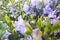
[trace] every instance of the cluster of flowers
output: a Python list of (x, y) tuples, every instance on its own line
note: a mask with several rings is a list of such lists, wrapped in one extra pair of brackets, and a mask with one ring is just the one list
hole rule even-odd
[[(51, 33), (49, 33), (51, 31), (49, 30), (51, 28), (51, 26), (53, 26), (58, 21), (60, 23), (60, 9), (57, 6), (60, 6), (60, 4), (59, 4), (59, 0), (12, 0), (12, 1), (6, 3), (7, 4), (6, 7), (3, 5), (4, 3), (2, 1), (0, 1), (0, 7), (4, 9), (3, 11), (5, 10), (5, 12), (4, 13), (6, 13), (7, 17), (4, 15), (6, 18), (2, 20), (6, 20), (7, 22), (6, 22), (8, 25), (7, 25), (8, 27), (7, 27), (6, 31), (3, 36), (1, 37), (1, 40), (5, 40), (6, 39), (6, 40), (9, 40), (10, 39), (10, 40), (20, 40), (20, 39), (18, 39), (19, 37), (21, 37), (21, 35), (24, 36), (21, 38), (21, 40), (50, 40), (48, 37), (48, 36), (50, 37), (50, 35), (52, 32)], [(11, 37), (11, 38), (9, 37), (14, 34), (13, 33), (14, 31), (17, 31), (15, 32), (16, 33), (14, 36)], [(9, 29), (10, 27), (9, 26), (13, 24), (13, 29), (12, 28), (11, 29)], [(55, 35), (54, 37), (56, 36), (57, 32), (54, 31), (54, 32), (53, 32), (54, 34), (53, 35)], [(47, 24), (44, 24), (45, 22), (47, 22)], [(44, 27), (41, 27), (41, 24), (42, 24), (42, 26), (44, 26)], [(47, 38), (45, 38), (44, 36), (47, 36)], [(57, 26), (59, 25), (60, 28), (60, 24), (57, 25)], [(51, 36), (51, 40), (53, 40)], [(41, 23), (42, 20), (43, 24)], [(18, 38), (15, 38), (15, 36)], [(49, 24), (49, 22), (51, 23)], [(46, 28), (45, 26), (47, 26)], [(11, 32), (9, 30), (11, 30)], [(16, 36), (16, 34), (18, 35)], [(46, 21), (49, 21), (49, 22)], [(11, 24), (8, 24), (11, 23)], [(46, 34), (46, 35), (43, 35)], [(13, 3), (13, 2), (15, 2)], [(5, 8), (7, 8), (5, 9)], [(30, 17), (32, 17), (30, 18)], [(48, 20), (48, 19), (50, 19)], [(12, 21), (10, 22), (10, 21)], [(12, 31), (13, 30), (13, 32)], [(43, 31), (43, 30), (45, 30)], [(49, 35), (47, 36), (47, 35)], [(6, 2), (6, 1), (5, 2)], [(5, 7), (5, 8), (4, 7)], [(0, 11), (1, 11), (1, 10)], [(2, 13), (2, 12), (1, 12)], [(1, 14), (0, 15), (1, 15)], [(27, 16), (27, 17), (26, 16)], [(9, 18), (10, 17), (10, 18)], [(26, 17), (26, 18), (25, 17)], [(10, 19), (11, 19), (11, 20)], [(10, 20), (10, 21), (9, 20)], [(34, 26), (34, 27), (33, 27)], [(36, 26), (36, 27), (35, 26)], [(50, 26), (50, 27), (49, 26)], [(35, 27), (35, 28), (34, 28)], [(57, 28), (57, 27), (56, 27)], [(8, 30), (9, 29), (9, 30)], [(58, 31), (59, 32), (59, 31)], [(18, 37), (17, 37), (18, 36)], [(13, 37), (13, 38), (12, 37)], [(12, 38), (12, 39), (11, 38)], [(14, 38), (15, 38), (15, 39)]]

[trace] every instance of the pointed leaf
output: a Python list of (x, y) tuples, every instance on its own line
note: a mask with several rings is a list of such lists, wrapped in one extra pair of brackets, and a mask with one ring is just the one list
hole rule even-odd
[(7, 25), (5, 23), (1, 22), (0, 23), (0, 39), (6, 31), (7, 27)]
[(9, 27), (8, 26), (8, 30), (10, 33), (13, 29), (13, 24), (10, 18), (6, 15), (4, 17), (4, 22), (6, 22), (7, 23)]
[(31, 35), (32, 31), (31, 25), (27, 22), (25, 22), (26, 29), (26, 33), (27, 35)]
[(42, 33), (43, 32), (39, 31), (37, 37), (35, 38), (41, 38), (42, 37)]
[(52, 29), (53, 32), (60, 32), (60, 21), (58, 21), (54, 23)]
[(59, 10), (60, 10), (60, 6), (55, 7)]

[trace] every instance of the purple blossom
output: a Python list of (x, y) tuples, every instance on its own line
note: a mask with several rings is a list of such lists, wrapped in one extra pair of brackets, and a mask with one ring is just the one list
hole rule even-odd
[(26, 13), (26, 14), (30, 14), (32, 12), (29, 11), (27, 12)]
[(32, 40), (32, 37), (30, 36), (28, 36), (23, 39), (25, 40)]
[(7, 30), (6, 33), (2, 36), (2, 40), (7, 39), (8, 39), (8, 38), (11, 33), (10, 34)]
[(0, 1), (0, 7), (2, 5), (2, 1)]
[(48, 17), (52, 18), (56, 18), (55, 12), (56, 13), (58, 11), (55, 10), (51, 12), (48, 16)]
[(12, 5), (12, 3), (10, 2), (6, 5), (11, 7)]
[(27, 14), (34, 13), (34, 11), (31, 7), (26, 13)]
[(57, 17), (57, 20), (60, 20), (60, 17)]
[(49, 6), (45, 6), (45, 8), (43, 8), (44, 15), (45, 14), (49, 14), (53, 11)]
[(30, 7), (29, 12), (33, 13), (34, 11), (32, 7), (31, 9)]
[(19, 32), (23, 34), (24, 33), (26, 29), (25, 28), (24, 22), (21, 16), (19, 16), (18, 19), (18, 21), (15, 21), (14, 24), (14, 29)]
[(42, 4), (38, 5), (35, 7), (38, 9), (42, 9)]
[(13, 7), (10, 7), (10, 13), (14, 13), (14, 9), (15, 10)]
[(44, 40), (41, 38), (37, 39), (40, 40)]
[(60, 40), (60, 39), (56, 39), (59, 40)]
[(56, 10), (52, 11), (52, 13), (53, 15), (57, 13), (58, 11), (59, 10)]
[(52, 0), (44, 0), (44, 5), (47, 6), (45, 5), (50, 5), (50, 1)]
[(38, 0), (32, 0), (34, 1), (31, 0), (31, 4), (33, 8), (35, 6), (38, 5)]
[(29, 10), (29, 6), (26, 2), (23, 7), (23, 11), (26, 12)]
[(50, 14), (47, 16), (50, 18), (56, 18), (56, 15)]
[(37, 13), (35, 12), (33, 12), (33, 13), (35, 17)]
[(32, 34), (34, 38), (35, 37), (38, 35), (38, 29), (34, 29)]
[(56, 34), (58, 33), (54, 32), (54, 36), (58, 35)]
[(56, 19), (50, 19), (51, 24), (54, 24), (56, 21)]

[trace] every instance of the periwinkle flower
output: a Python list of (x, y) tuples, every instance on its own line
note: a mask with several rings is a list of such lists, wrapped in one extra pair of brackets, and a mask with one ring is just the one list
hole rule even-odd
[(57, 34), (57, 32), (54, 32), (54, 36), (58, 35)]
[(44, 40), (41, 38), (37, 39), (40, 40)]
[(56, 19), (50, 19), (50, 23), (53, 24), (56, 22)]
[(14, 9), (15, 10), (13, 7), (10, 7), (10, 13), (14, 13)]
[(60, 17), (57, 17), (57, 20), (60, 20)]
[(26, 13), (26, 14), (30, 14), (32, 12), (29, 11), (27, 12)]
[(8, 39), (8, 38), (11, 33), (10, 34), (7, 30), (6, 33), (2, 36), (2, 40)]
[(30, 8), (28, 12), (25, 13), (28, 14), (29, 14), (34, 12), (33, 8)]
[(43, 8), (44, 15), (45, 14), (49, 14), (53, 11), (49, 6), (45, 6), (45, 8)]
[(15, 12), (11, 14), (11, 18), (12, 17), (16, 18), (18, 16), (17, 12)]
[(26, 29), (25, 28), (24, 22), (21, 16), (19, 16), (18, 19), (18, 21), (15, 21), (14, 25), (14, 29), (17, 31), (19, 31), (22, 35), (24, 33)]
[(32, 40), (32, 37), (30, 36), (28, 36), (23, 39), (25, 40)]
[(30, 8), (29, 10), (30, 12), (34, 12), (33, 8)]
[(38, 35), (38, 29), (34, 29), (32, 34), (34, 38), (35, 37)]
[(38, 0), (32, 0), (34, 1), (31, 0), (31, 4), (33, 8), (35, 6), (38, 5)]
[(0, 1), (0, 7), (2, 5), (2, 1)]
[(38, 5), (35, 7), (38, 9), (42, 9), (42, 4)]
[(59, 40), (60, 40), (60, 39), (56, 39)]
[(56, 15), (50, 14), (47, 16), (50, 18), (56, 18)]
[(56, 10), (52, 11), (52, 14), (55, 15), (58, 11), (59, 10)]
[(23, 7), (23, 11), (26, 12), (29, 10), (29, 6), (26, 2)]
[(58, 5), (57, 2), (57, 0), (53, 0), (52, 2), (51, 0), (51, 5), (49, 6), (51, 6), (53, 10), (55, 10), (57, 5)]
[(39, 38), (38, 35), (43, 35), (42, 34), (42, 32), (37, 29), (33, 29), (32, 35), (34, 40), (42, 40), (41, 36)]
[(50, 1), (52, 0), (44, 0), (44, 5), (47, 6), (45, 5), (50, 5)]
[(33, 12), (34, 16), (37, 16), (36, 13), (37, 15), (37, 12)]
[(29, 14), (34, 13), (34, 12), (33, 8), (29, 8), (28, 11), (24, 12), (27, 14)]
[(48, 16), (50, 18), (56, 18), (56, 15), (55, 15), (57, 12), (57, 10), (55, 10), (51, 12)]

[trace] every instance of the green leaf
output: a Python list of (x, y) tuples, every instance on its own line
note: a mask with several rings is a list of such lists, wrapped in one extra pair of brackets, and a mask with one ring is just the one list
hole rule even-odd
[(44, 0), (38, 0), (38, 4), (40, 4), (44, 5)]
[(28, 35), (32, 35), (32, 30), (31, 25), (27, 22), (25, 22), (26, 30), (25, 34)]
[(30, 18), (33, 19), (34, 17), (34, 15), (32, 14), (30, 14)]
[(38, 18), (37, 23), (36, 24), (39, 29), (40, 27), (42, 22), (42, 18)]
[(50, 19), (48, 17), (46, 21), (45, 19), (41, 24), (41, 28), (42, 26), (43, 31), (48, 33), (51, 29)]
[(54, 23), (52, 27), (52, 31), (55, 32), (60, 32), (60, 21), (58, 21)]
[(52, 40), (57, 40), (57, 38), (53, 36), (51, 39)]
[(13, 28), (13, 24), (10, 18), (6, 15), (4, 17), (4, 23), (5, 21), (8, 25), (9, 26), (8, 29), (9, 32), (12, 32)]
[(39, 31), (37, 36), (35, 37), (37, 38), (41, 38), (43, 33), (40, 31)]
[(14, 3), (14, 0), (10, 0), (8, 1)]
[(45, 31), (46, 33), (50, 32), (50, 28), (49, 27), (45, 27), (44, 29), (44, 33)]
[(49, 38), (47, 37), (49, 37), (47, 33), (45, 33), (43, 34), (44, 40), (49, 40)]
[(50, 25), (50, 18), (48, 18), (44, 21), (44, 25), (49, 27)]
[(0, 23), (0, 39), (6, 31), (7, 27), (7, 25), (5, 23), (1, 22)]
[(8, 39), (10, 40), (14, 40), (12, 39), (16, 40), (20, 40), (20, 37), (16, 34), (13, 34), (9, 35)]
[(22, 17), (23, 19), (26, 15), (23, 11), (22, 13)]
[(44, 27), (43, 23), (44, 15), (40, 16), (42, 17), (38, 17), (38, 19), (36, 23), (36, 27), (40, 29), (42, 32)]
[(60, 6), (55, 7), (59, 10), (60, 10)]
[(1, 5), (4, 6), (6, 8), (8, 1), (9, 0), (2, 0), (3, 4)]
[(3, 16), (4, 15), (0, 14), (0, 21), (3, 21)]

